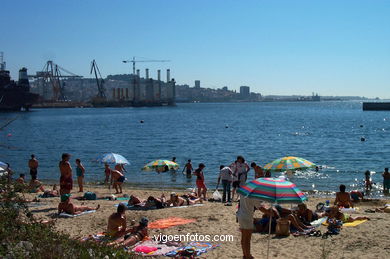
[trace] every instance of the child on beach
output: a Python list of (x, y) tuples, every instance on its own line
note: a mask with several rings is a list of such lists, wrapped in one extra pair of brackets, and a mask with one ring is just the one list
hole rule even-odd
[(370, 192), (372, 189), (372, 187), (371, 174), (369, 170), (368, 170), (366, 171), (365, 172), (365, 184), (366, 194)]
[(194, 174), (197, 178), (196, 180), (196, 184), (198, 191), (198, 197), (202, 197), (200, 196), (203, 195), (203, 199), (206, 200), (207, 200), (207, 196), (206, 198), (207, 192), (207, 188), (205, 184), (205, 182), (203, 170), (205, 167), (206, 166), (202, 163), (200, 163), (198, 167), (194, 172)]
[(83, 181), (85, 173), (85, 169), (83, 165), (82, 166), (81, 161), (80, 159), (76, 159), (76, 171), (78, 182), (79, 188), (79, 192), (83, 192)]

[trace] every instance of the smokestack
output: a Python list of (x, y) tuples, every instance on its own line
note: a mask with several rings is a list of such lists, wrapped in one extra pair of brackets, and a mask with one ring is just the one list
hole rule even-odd
[(138, 72), (136, 72), (138, 77), (140, 77), (140, 70), (139, 69), (135, 70)]
[(158, 81), (161, 81), (161, 70), (157, 70), (158, 76)]
[(149, 69), (147, 69), (149, 68), (145, 69), (145, 78), (148, 79), (149, 79)]
[(171, 82), (170, 81), (170, 69), (167, 69), (167, 83)]

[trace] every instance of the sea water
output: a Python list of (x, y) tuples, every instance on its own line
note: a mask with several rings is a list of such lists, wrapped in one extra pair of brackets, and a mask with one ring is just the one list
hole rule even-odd
[[(17, 174), (24, 172), (29, 179), (27, 163), (31, 154), (35, 154), (40, 163), (38, 177), (42, 180), (58, 181), (59, 177), (58, 163), (63, 152), (72, 154), (71, 162), (74, 167), (76, 158), (80, 158), (86, 169), (86, 181), (98, 182), (104, 179), (104, 166), (93, 161), (100, 155), (107, 152), (120, 153), (132, 163), (126, 166), (127, 183), (132, 185), (161, 188), (175, 187), (186, 188), (195, 186), (195, 178), (188, 179), (180, 172), (188, 159), (192, 159), (194, 168), (199, 163), (204, 163), (206, 184), (211, 189), (215, 189), (220, 164), (228, 165), (235, 161), (237, 155), (243, 155), (249, 164), (253, 161), (262, 166), (278, 158), (285, 156), (299, 156), (324, 167), (318, 172), (311, 170), (287, 176), (303, 190), (315, 192), (320, 191), (337, 191), (339, 184), (345, 184), (350, 189), (361, 189), (365, 170), (371, 170), (374, 184), (374, 191), (381, 189), (382, 178), (381, 173), (385, 167), (390, 167), (389, 152), (390, 122), (390, 112), (362, 111), (362, 103), (350, 101), (346, 102), (276, 102), (254, 103), (209, 103), (179, 104), (175, 107), (129, 108), (114, 108), (34, 109), (30, 112), (0, 114), (0, 124), (12, 118), (18, 118), (0, 132), (0, 161), (8, 162)], [(170, 172), (158, 175), (154, 172), (144, 172), (140, 169), (147, 163), (156, 159), (170, 159), (175, 156), (181, 167), (176, 173)], [(253, 169), (248, 177), (253, 180)], [(274, 173), (275, 177), (282, 173)]]

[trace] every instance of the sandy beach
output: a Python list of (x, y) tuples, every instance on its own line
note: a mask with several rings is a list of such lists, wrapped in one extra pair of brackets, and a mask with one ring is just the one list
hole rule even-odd
[[(284, 238), (272, 238), (270, 242), (270, 258), (390, 258), (390, 245), (388, 241), (388, 232), (390, 228), (390, 214), (384, 213), (365, 213), (366, 209), (379, 207), (389, 202), (389, 200), (381, 200), (379, 201), (361, 202), (356, 205), (359, 209), (359, 213), (352, 216), (367, 216), (372, 219), (355, 227), (343, 227), (339, 235), (326, 238), (301, 236), (297, 237), (291, 236)], [(233, 235), (234, 240), (227, 242), (218, 242), (221, 246), (201, 256), (203, 258), (242, 258), (240, 243), (240, 234), (235, 215), (237, 203), (232, 206), (225, 206), (221, 203), (206, 202), (200, 207), (172, 208), (144, 211), (126, 211), (128, 223), (133, 219), (137, 221), (144, 216), (149, 217), (149, 222), (173, 216), (188, 219), (196, 219), (196, 222), (160, 230), (156, 229), (149, 230), (150, 236), (162, 234), (178, 234), (219, 235)], [(100, 200), (88, 201), (73, 200), (74, 204), (79, 205), (95, 206), (99, 203), (101, 207), (97, 212), (73, 218), (57, 218), (56, 215), (59, 198), (41, 198), (39, 203), (32, 203), (30, 210), (38, 219), (50, 220), (54, 219), (55, 228), (66, 233), (75, 238), (83, 237), (105, 231), (107, 224), (107, 217), (117, 209), (113, 206), (119, 201)], [(252, 253), (255, 258), (266, 258), (267, 235), (255, 233), (252, 238)], [(155, 190), (127, 188), (124, 193), (146, 198), (150, 195), (160, 196), (161, 192)], [(100, 196), (112, 194), (107, 187), (97, 186), (86, 186), (85, 190), (94, 192)], [(311, 198), (307, 203), (309, 208), (313, 209), (318, 202), (324, 202), (326, 198)], [(37, 197), (37, 194), (25, 194), (29, 198)], [(261, 212), (255, 211), (255, 217), (261, 217)], [(326, 233), (326, 227), (321, 225), (320, 230)], [(72, 196), (76, 197), (81, 195), (73, 191)]]

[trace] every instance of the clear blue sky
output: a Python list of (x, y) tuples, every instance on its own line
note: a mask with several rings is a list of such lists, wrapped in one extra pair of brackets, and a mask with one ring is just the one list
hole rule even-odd
[(353, 95), (390, 98), (390, 1), (375, 0), (325, 1), (311, 1), (276, 0), (260, 1), (204, 0), (141, 0), (137, 1), (123, 0), (36, 0), (32, 1), (2, 0), (0, 22), (1, 26), (0, 51), (4, 51), (8, 67), (15, 76), (19, 67), (26, 66), (32, 74), (41, 69), (46, 61), (50, 59), (78, 75), (88, 76), (91, 59), (96, 59), (103, 75), (125, 73), (130, 72), (131, 67), (120, 61), (136, 56), (157, 59), (170, 59), (171, 63), (138, 63), (143, 74), (146, 67), (150, 68), (153, 77), (158, 69), (172, 68), (172, 75), (179, 84), (187, 83), (193, 87), (193, 80), (200, 79), (202, 87), (221, 87), (226, 85), (232, 89), (238, 89), (240, 85), (250, 85), (252, 90), (266, 94), (310, 94), (315, 91), (322, 95)]

